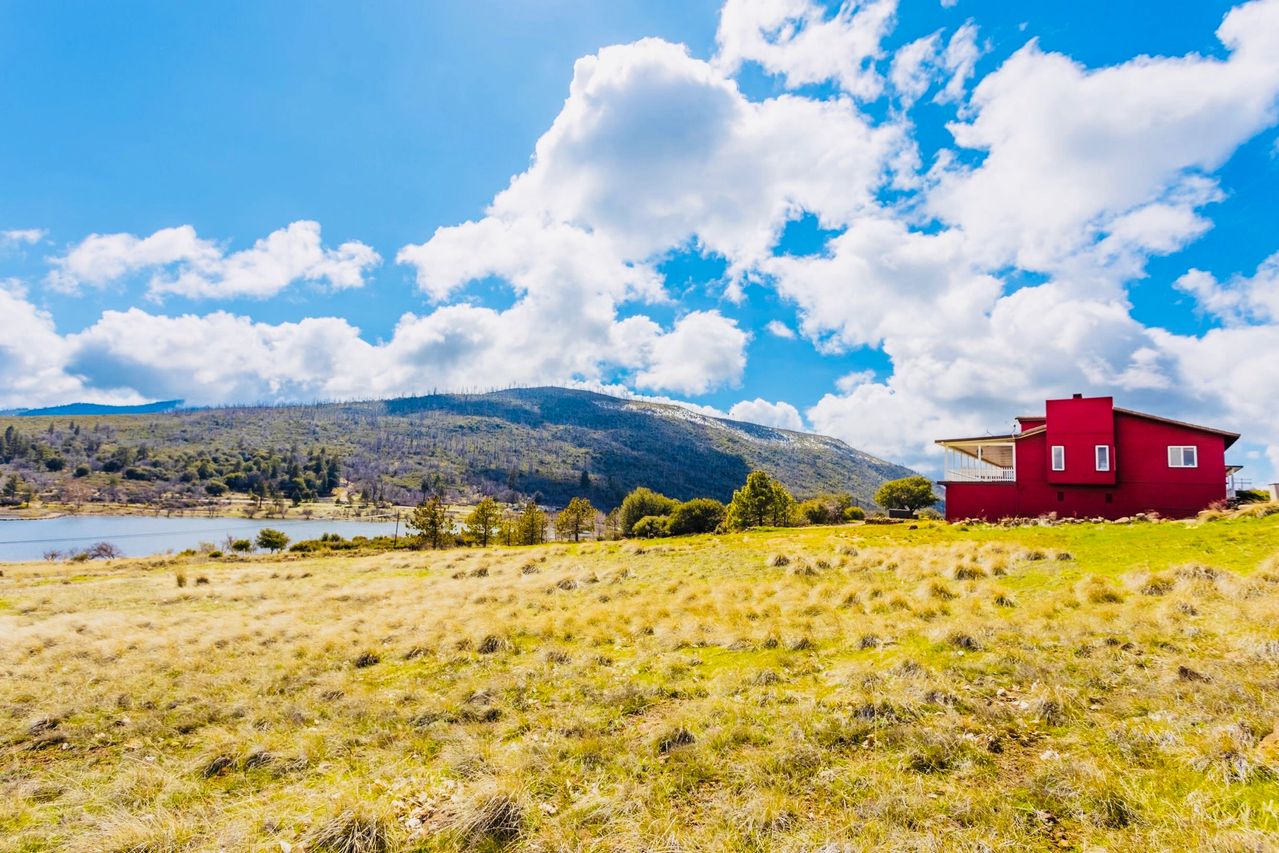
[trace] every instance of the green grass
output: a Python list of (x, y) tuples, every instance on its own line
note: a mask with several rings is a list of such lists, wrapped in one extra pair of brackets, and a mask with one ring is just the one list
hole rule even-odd
[[(1279, 718), (1279, 516), (1196, 523), (1033, 527), (860, 525), (628, 543), (305, 558), (123, 560), (109, 564), (4, 566), (0, 616), (0, 849), (32, 851), (407, 850), (1265, 849), (1279, 832), (1279, 751), (1264, 740)], [(211, 583), (177, 588), (176, 570)]]

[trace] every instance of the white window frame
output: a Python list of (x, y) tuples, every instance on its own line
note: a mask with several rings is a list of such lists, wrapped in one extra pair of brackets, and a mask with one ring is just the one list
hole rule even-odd
[[(1168, 446), (1168, 464), (1170, 468), (1198, 468), (1198, 459), (1197, 446), (1192, 445)], [(1186, 461), (1186, 451), (1190, 451), (1190, 462)]]
[(1050, 450), (1050, 457), (1051, 469), (1055, 472), (1060, 472), (1065, 470), (1066, 466), (1066, 460), (1065, 447), (1061, 445), (1053, 445)]
[(1107, 472), (1111, 470), (1111, 455), (1109, 445), (1095, 445), (1095, 466), (1097, 471), (1102, 472)]

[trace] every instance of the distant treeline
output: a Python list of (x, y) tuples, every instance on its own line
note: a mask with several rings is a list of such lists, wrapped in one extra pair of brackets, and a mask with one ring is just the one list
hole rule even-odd
[(9, 424), (0, 435), (0, 465), (7, 466), (11, 474), (0, 480), (0, 501), (11, 504), (28, 499), (39, 488), (51, 497), (69, 502), (82, 497), (90, 490), (110, 501), (123, 497), (137, 501), (177, 495), (218, 497), (233, 491), (265, 500), (283, 498), (298, 503), (331, 496), (342, 481), (341, 462), (324, 447), (301, 449), (296, 447), (276, 449), (198, 450), (122, 442), (111, 425), (98, 422), (86, 428), (74, 420), (51, 422), (43, 432), (31, 436)]

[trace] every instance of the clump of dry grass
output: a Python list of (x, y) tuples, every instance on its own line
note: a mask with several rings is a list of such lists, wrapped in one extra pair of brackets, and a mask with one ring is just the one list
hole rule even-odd
[(401, 834), (394, 822), (383, 815), (364, 806), (346, 810), (320, 823), (305, 837), (305, 849), (319, 853), (388, 853), (401, 847), (400, 840)]
[(470, 849), (475, 849), (484, 844), (502, 846), (517, 842), (525, 832), (527, 820), (527, 810), (520, 793), (496, 789), (490, 785), (453, 805), (443, 824), (446, 829), (451, 831)]

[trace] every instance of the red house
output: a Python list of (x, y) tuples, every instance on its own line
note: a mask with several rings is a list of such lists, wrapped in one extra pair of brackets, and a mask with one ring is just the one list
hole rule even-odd
[(947, 453), (944, 480), (947, 519), (1029, 517), (1055, 513), (1060, 516), (1118, 518), (1152, 510), (1166, 517), (1188, 517), (1228, 497), (1228, 481), (1240, 468), (1225, 463), (1225, 451), (1239, 438), (1238, 434), (1116, 407), (1111, 397), (1086, 398), (1078, 393), (1069, 399), (1047, 400), (1045, 416), (1017, 417), (1015, 430), (1008, 435), (938, 440)]

